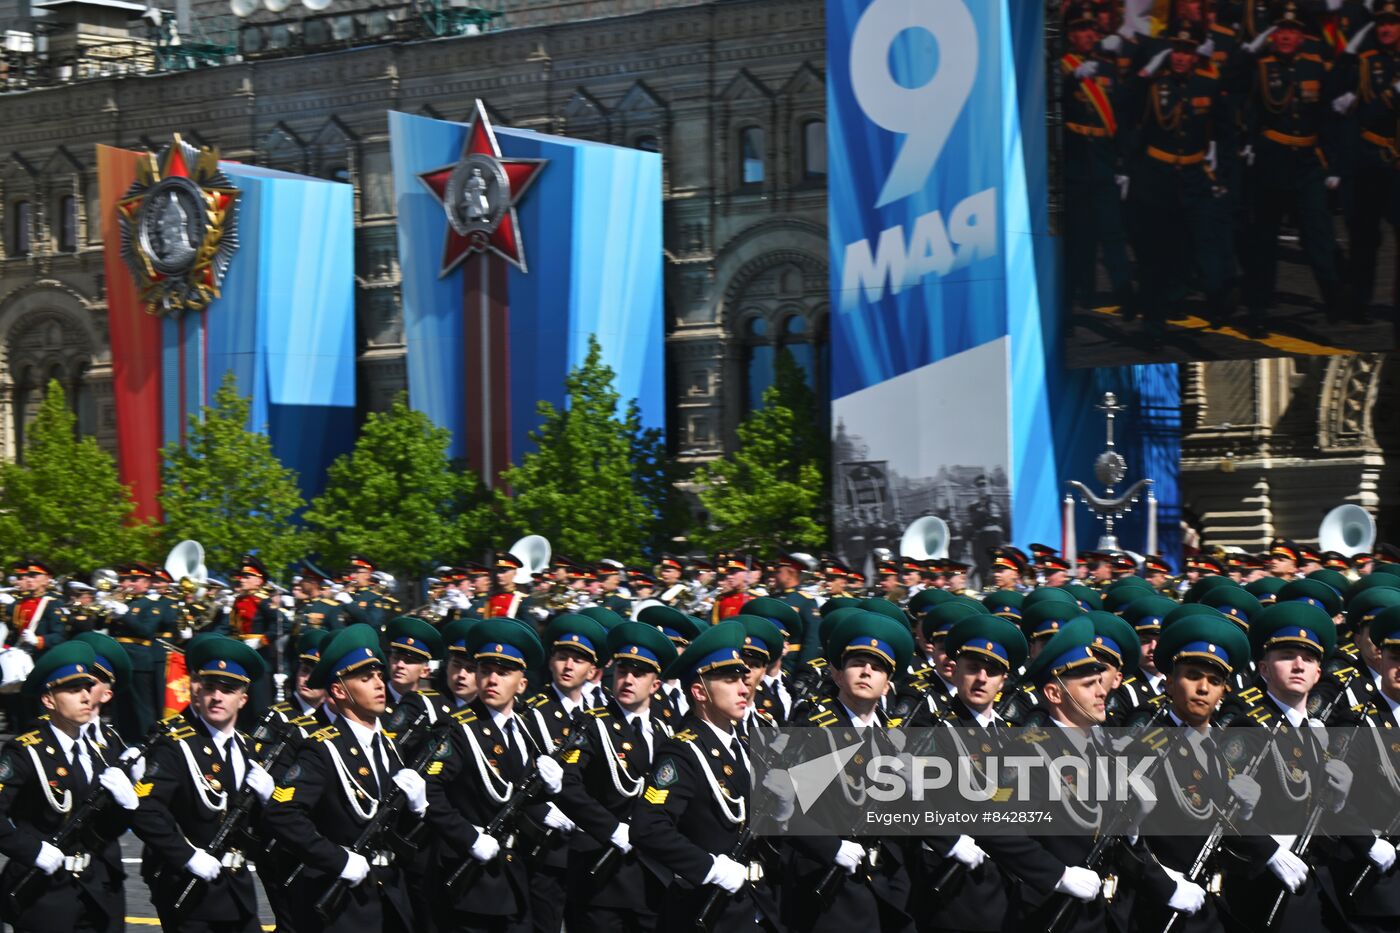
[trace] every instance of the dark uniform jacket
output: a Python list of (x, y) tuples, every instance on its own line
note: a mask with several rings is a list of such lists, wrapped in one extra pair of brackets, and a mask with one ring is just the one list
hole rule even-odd
[[(66, 758), (51, 725), (42, 721), (35, 730), (17, 736), (0, 751), (0, 852), (9, 860), (0, 876), (0, 889), (7, 893), (34, 864), (43, 843), (53, 839), (97, 783), (99, 772), (116, 761), (117, 747), (105, 752), (88, 742), (92, 773), (91, 784), (86, 783)], [(63, 867), (31, 888), (34, 893), (16, 908), (7, 896), (0, 903), (0, 917), (18, 928), (67, 933), (82, 924), (119, 929), (123, 922), (122, 868), (115, 840), (126, 830), (131, 813), (110, 804), (93, 823), (81, 849), (92, 856), (91, 863), (76, 877)], [(65, 855), (79, 855), (80, 851), (66, 851)]]

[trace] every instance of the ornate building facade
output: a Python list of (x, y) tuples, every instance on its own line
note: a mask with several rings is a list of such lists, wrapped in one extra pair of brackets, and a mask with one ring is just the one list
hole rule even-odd
[(822, 382), (827, 310), (823, 0), (595, 0), (589, 3), (531, 0), (483, 34), (412, 42), (382, 42), (342, 51), (274, 57), (171, 73), (75, 81), (0, 96), (5, 155), (0, 181), (3, 257), (0, 261), (0, 455), (12, 459), (22, 448), (24, 427), (50, 377), (59, 378), (75, 401), (83, 429), (114, 449), (115, 429), (93, 146), (159, 149), (177, 130), (196, 143), (217, 146), (225, 158), (352, 182), (356, 189), (359, 398), (363, 410), (381, 410), (407, 384), (386, 112), (394, 109), (466, 121), (474, 98), (483, 98), (501, 124), (661, 151), (663, 157), (670, 436), (674, 451), (687, 460), (712, 457), (725, 449), (750, 402), (763, 392), (778, 346), (788, 346), (818, 384)]

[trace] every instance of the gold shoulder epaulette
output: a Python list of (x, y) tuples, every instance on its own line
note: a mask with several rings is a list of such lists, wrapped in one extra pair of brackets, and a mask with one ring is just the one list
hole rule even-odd
[(272, 709), (285, 714), (291, 712), (293, 708), (291, 703), (287, 701), (283, 701), (274, 705)]
[(299, 727), (305, 727), (313, 724), (317, 721), (314, 714), (308, 714), (296, 717), (289, 720), (289, 724)]
[(593, 707), (585, 710), (585, 713), (596, 718), (607, 718), (610, 714), (606, 707)]
[(441, 695), (437, 691), (431, 688), (424, 688), (417, 691), (420, 695), (426, 697), (432, 697)]
[(527, 700), (527, 705), (533, 708), (538, 708), (548, 703), (550, 698), (547, 694), (541, 693), (532, 697)]
[(468, 707), (463, 707), (451, 713), (452, 718), (460, 723), (467, 724), (477, 721), (477, 716), (473, 710)]
[(338, 737), (339, 731), (335, 726), (331, 725), (323, 728), (312, 734), (310, 738), (319, 742), (324, 742), (332, 740)]
[(826, 728), (837, 723), (838, 719), (834, 712), (825, 707), (819, 707), (809, 718), (809, 722), (821, 728)]
[(1263, 692), (1257, 687), (1249, 687), (1238, 694), (1239, 699), (1245, 703), (1252, 704), (1259, 702), (1263, 697)]
[(693, 729), (686, 729), (676, 733), (673, 737), (675, 740), (683, 742), (692, 742), (699, 736)]
[(167, 733), (168, 737), (173, 741), (184, 741), (198, 734), (193, 727), (185, 726), (184, 727), (176, 728)]
[(27, 747), (39, 744), (42, 740), (40, 732), (36, 730), (16, 737), (15, 741), (22, 746)]

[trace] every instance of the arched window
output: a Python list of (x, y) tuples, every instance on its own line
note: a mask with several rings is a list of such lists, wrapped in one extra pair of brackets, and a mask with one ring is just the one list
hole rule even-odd
[(28, 201), (20, 200), (12, 203), (10, 212), (11, 220), (9, 233), (10, 255), (15, 257), (26, 256), (31, 252), (31, 206)]
[(57, 214), (57, 249), (62, 252), (76, 252), (78, 247), (78, 201), (75, 195), (68, 194), (60, 197)]
[(814, 120), (803, 123), (802, 142), (802, 176), (804, 180), (824, 180), (827, 175), (827, 148), (826, 127), (824, 121)]
[(743, 129), (740, 135), (740, 173), (741, 183), (745, 185), (759, 185), (765, 180), (765, 142), (763, 128), (751, 126)]
[[(746, 322), (743, 333), (744, 345), (746, 412), (762, 407), (763, 393), (772, 385), (775, 378), (778, 352), (786, 350), (804, 373), (808, 384), (816, 392), (819, 399), (825, 398), (825, 381), (828, 368), (827, 342), (804, 310), (793, 309), (776, 316), (776, 325), (767, 317), (757, 314)], [(813, 413), (824, 421), (826, 417), (825, 410)]]

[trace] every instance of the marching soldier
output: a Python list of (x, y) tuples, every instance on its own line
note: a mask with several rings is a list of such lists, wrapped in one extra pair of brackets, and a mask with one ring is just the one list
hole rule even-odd
[(1249, 310), (1251, 331), (1262, 335), (1266, 310), (1274, 301), (1279, 229), (1285, 212), (1291, 211), (1297, 222), (1303, 249), (1319, 285), (1329, 320), (1337, 320), (1343, 312), (1335, 257), (1336, 247), (1332, 221), (1327, 209), (1327, 191), (1337, 189), (1340, 179), (1331, 125), (1333, 101), (1339, 92), (1332, 63), (1305, 46), (1306, 32), (1299, 4), (1290, 0), (1278, 7), (1267, 51), (1259, 49), (1247, 114), (1250, 124), (1249, 144), (1243, 152), (1250, 167), (1250, 215), (1247, 230), (1249, 250), (1245, 257), (1245, 297)]
[(450, 713), (451, 705), (437, 690), (423, 685), (429, 673), (430, 662), (441, 659), (444, 652), (443, 636), (432, 624), (413, 616), (400, 616), (390, 623), (387, 630), (389, 657), (386, 706), (383, 716), (384, 725), (406, 758), (413, 758), (418, 745), (414, 737), (403, 733), (422, 713), (422, 723), (416, 734), (420, 737), (443, 717)]
[(39, 652), (63, 642), (67, 635), (66, 614), (62, 600), (51, 591), (53, 580), (51, 571), (47, 564), (36, 559), (26, 559), (15, 563), (11, 569), (15, 579), (18, 596), (10, 607), (5, 643), (9, 646), (18, 645), (32, 652)]
[[(454, 711), (450, 739), (427, 771), (428, 821), (436, 836), (436, 878), (445, 879), (468, 859), (482, 864), (480, 874), (469, 887), (447, 888), (432, 900), (441, 930), (523, 933), (532, 929), (529, 869), (517, 826), (505, 826), (499, 839), (485, 832), (502, 808), (525, 790), (528, 774), (538, 773), (547, 796), (557, 795), (562, 786), (563, 769), (537, 741), (516, 708), (516, 700), (526, 687), (526, 671), (538, 670), (544, 662), (543, 647), (532, 629), (506, 617), (477, 621), (466, 634), (463, 649), (477, 664), (478, 695), (471, 703)], [(552, 805), (531, 795), (522, 816), (540, 824)]]
[(723, 575), (719, 589), (715, 596), (710, 621), (715, 624), (739, 613), (744, 603), (751, 598), (748, 592), (748, 567), (744, 561), (730, 556), (719, 563)]
[[(136, 790), (114, 756), (109, 760), (85, 739), (85, 731), (97, 711), (90, 694), (95, 656), (90, 644), (75, 641), (54, 648), (40, 656), (23, 689), (40, 703), (47, 717), (34, 730), (17, 736), (0, 753), (0, 849), (8, 861), (0, 878), (0, 890), (5, 894), (0, 914), (17, 931), (45, 930), (114, 931), (124, 928), (124, 890), (119, 851), (114, 865), (111, 852), (116, 840), (125, 831), (138, 802)], [(84, 835), (84, 851), (63, 851), (52, 841), (98, 784), (107, 791), (115, 803), (101, 811)], [(20, 896), (15, 885), (34, 868), (44, 875)]]
[[(404, 765), (393, 739), (385, 736), (380, 720), (385, 708), (387, 692), (377, 630), (370, 625), (351, 625), (326, 642), (308, 684), (326, 691), (336, 714), (335, 723), (314, 733), (300, 746), (292, 767), (282, 777), (265, 812), (264, 826), (305, 865), (288, 892), (297, 930), (406, 932), (414, 928), (414, 914), (397, 855), (385, 840), (365, 855), (350, 849), (382, 803), (401, 789), (408, 801), (396, 829), (404, 832), (421, 818), (428, 806), (423, 777)], [(336, 915), (321, 919), (313, 906), (338, 878), (351, 885)]]
[[(235, 729), (239, 712), (248, 702), (249, 685), (266, 674), (264, 661), (250, 646), (228, 637), (210, 634), (193, 641), (185, 654), (193, 686), (190, 706), (153, 749), (137, 792), (141, 802), (133, 817), (133, 828), (144, 844), (141, 870), (165, 931), (255, 931), (259, 930), (256, 888), (247, 867), (248, 855), (236, 847), (218, 857), (206, 850), (227, 815), (230, 799), (246, 784), (265, 805), (273, 790), (273, 780), (257, 761), (255, 742)], [(174, 904), (193, 877), (207, 885), (201, 896), (189, 899), (179, 911)]]
[[(751, 706), (769, 715), (779, 724), (785, 723), (792, 711), (793, 701), (788, 683), (793, 675), (782, 668), (786, 653), (771, 657), (767, 668), (755, 686)], [(793, 633), (798, 631), (802, 621), (797, 609), (780, 598), (760, 597), (749, 601), (743, 607), (743, 615), (760, 617), (769, 621), (789, 641)], [(820, 626), (812, 630), (813, 642), (819, 643)], [(848, 601), (842, 600), (835, 605), (846, 605)], [(806, 663), (811, 658), (803, 658), (801, 663)]]
[(1090, 308), (1096, 291), (1096, 259), (1101, 251), (1112, 291), (1112, 300), (1127, 316), (1134, 314), (1130, 263), (1122, 221), (1121, 195), (1126, 183), (1118, 138), (1118, 117), (1115, 98), (1120, 94), (1114, 58), (1099, 48), (1100, 35), (1094, 5), (1078, 2), (1070, 7), (1066, 22), (1069, 50), (1061, 57), (1059, 71), (1064, 87), (1064, 142), (1066, 197), (1066, 276), (1073, 302)]
[(658, 743), (654, 764), (632, 822), (631, 841), (643, 856), (677, 875), (664, 904), (658, 929), (666, 930), (692, 926), (710, 892), (719, 889), (727, 899), (713, 929), (753, 929), (763, 916), (770, 925), (776, 924), (776, 908), (770, 888), (751, 853), (736, 848), (746, 824), (751, 777), (747, 748), (732, 727), (734, 722), (743, 718), (750, 700), (741, 652), (746, 632), (742, 624), (720, 623), (700, 633), (663, 675), (680, 681), (688, 691), (690, 708), (672, 737)]
[[(233, 636), (247, 644), (259, 653), (267, 670), (274, 674), (280, 673), (281, 640), (284, 634), (282, 611), (267, 587), (268, 571), (261, 559), (254, 555), (246, 554), (240, 559), (239, 567), (233, 578), (236, 590), (230, 621)], [(273, 677), (255, 680), (249, 688), (249, 702), (240, 719), (251, 727), (274, 702)]]
[[(655, 627), (675, 645), (678, 651), (683, 651), (708, 626), (703, 620), (685, 614), (670, 607), (647, 607), (639, 614), (638, 621)], [(677, 715), (684, 715), (689, 707), (686, 689), (678, 680), (667, 677), (663, 680), (660, 690), (665, 700)]]
[(1369, 49), (1354, 43), (1347, 48), (1355, 54), (1356, 86), (1347, 93), (1354, 96), (1361, 143), (1355, 180), (1356, 197), (1352, 198), (1349, 222), (1353, 318), (1366, 322), (1374, 293), (1382, 223), (1400, 235), (1400, 124), (1397, 120), (1400, 99), (1400, 1), (1382, 0), (1374, 5), (1374, 40)]
[(625, 622), (607, 632), (607, 649), (614, 671), (613, 693), (605, 706), (587, 709), (579, 727), (587, 731), (588, 744), (565, 756), (562, 790), (557, 804), (580, 830), (570, 836), (565, 917), (566, 928), (647, 933), (656, 929), (667, 888), (656, 872), (644, 866), (632, 847), (631, 824), (660, 742), (673, 734), (672, 723), (680, 718), (666, 705), (653, 701), (663, 670), (676, 660), (676, 647), (654, 627), (637, 622)]
[(154, 639), (171, 633), (179, 624), (179, 618), (173, 606), (149, 589), (153, 570), (147, 565), (136, 563), (121, 567), (119, 581), (127, 596), (129, 609), (125, 614), (112, 616), (109, 620), (109, 633), (126, 648), (133, 668), (131, 689), (122, 692), (117, 699), (118, 730), (124, 735), (132, 737), (146, 734), (157, 719), (157, 713), (164, 708), (164, 651), (155, 645)]
[(397, 600), (379, 591), (372, 580), (376, 569), (374, 562), (359, 554), (350, 556), (345, 573), (350, 601), (345, 604), (346, 622), (358, 622), (370, 625), (382, 634), (386, 625), (396, 613)]
[[(775, 571), (775, 586), (768, 598), (776, 599), (792, 607), (799, 617), (798, 626), (788, 628), (789, 651), (794, 655), (786, 667), (804, 661), (821, 654), (821, 646), (818, 642), (817, 601), (800, 590), (801, 575), (808, 569), (803, 562), (791, 556), (783, 556), (779, 561)], [(748, 614), (748, 603), (741, 610)], [(777, 660), (788, 661), (786, 657)]]
[(746, 684), (753, 699), (746, 708), (744, 718), (735, 722), (735, 729), (744, 740), (753, 742), (755, 729), (776, 729), (779, 723), (768, 709), (762, 708), (758, 696), (760, 687), (770, 667), (780, 665), (783, 656), (786, 634), (773, 619), (740, 613), (730, 619), (745, 625), (746, 635), (741, 657), (748, 669)]
[[(1027, 642), (1016, 624), (993, 616), (971, 615), (954, 624), (944, 642), (953, 661), (952, 682), (957, 692), (940, 724), (949, 727), (951, 743), (958, 756), (977, 763), (996, 749), (998, 731), (1009, 724), (995, 710), (995, 701), (1007, 686), (1009, 674), (1020, 669), (1027, 659)], [(937, 836), (924, 840), (920, 846), (913, 912), (920, 930), (1003, 931), (1014, 916), (1009, 878), (971, 835)], [(947, 876), (943, 889), (937, 886)]]
[(448, 623), (440, 630), (447, 656), (443, 666), (442, 681), (444, 691), (450, 698), (450, 710), (455, 711), (471, 703), (477, 696), (475, 661), (466, 650), (466, 639), (473, 626), (479, 619), (463, 616)]
[(320, 658), (320, 650), (333, 634), (323, 629), (308, 629), (301, 632), (296, 645), (297, 666), (293, 675), (293, 687), (287, 700), (273, 706), (271, 710), (288, 723), (310, 717), (314, 719), (318, 728), (330, 724), (325, 708), (326, 693), (324, 689), (313, 688), (309, 684), (310, 676)]
[(299, 632), (314, 628), (335, 634), (348, 623), (346, 608), (330, 590), (330, 577), (309, 561), (303, 561), (301, 587), (305, 597), (296, 607), (294, 620)]
[(523, 567), (523, 562), (512, 553), (501, 551), (494, 555), (492, 570), (494, 578), (489, 592), (478, 600), (477, 609), (482, 619), (505, 618), (517, 618), (521, 616), (525, 594), (517, 589), (516, 576)]

